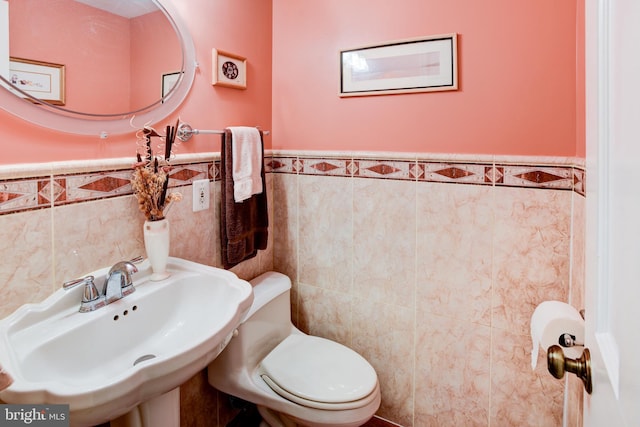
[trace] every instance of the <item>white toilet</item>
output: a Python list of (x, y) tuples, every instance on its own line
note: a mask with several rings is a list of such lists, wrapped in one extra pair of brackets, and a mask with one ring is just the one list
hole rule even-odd
[(307, 426), (311, 427), (330, 426), (361, 426), (374, 415), (380, 404), (380, 390), (375, 370), (364, 358), (354, 351), (338, 343), (323, 338), (305, 335), (291, 323), (290, 306), (291, 279), (281, 273), (268, 272), (251, 281), (254, 292), (253, 304), (238, 328), (238, 332), (225, 349), (208, 367), (208, 382), (218, 390), (256, 404), (264, 422), (273, 427)]

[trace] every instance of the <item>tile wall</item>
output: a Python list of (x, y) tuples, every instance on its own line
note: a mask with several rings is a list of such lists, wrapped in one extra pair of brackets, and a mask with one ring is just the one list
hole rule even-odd
[[(56, 163), (45, 165), (20, 165), (0, 168), (0, 296), (0, 318), (7, 316), (22, 304), (39, 302), (60, 288), (63, 282), (126, 259), (145, 254), (142, 231), (144, 219), (131, 192), (129, 180), (133, 158), (101, 161)], [(221, 266), (219, 235), (218, 231), (220, 194), (219, 175), (219, 155), (177, 156), (170, 174), (171, 191), (182, 192), (184, 199), (169, 209), (167, 216), (171, 223), (171, 255), (214, 266)], [(202, 371), (181, 387), (181, 424), (187, 426), (225, 426), (240, 410), (232, 406), (228, 398), (208, 385), (206, 371)], [(272, 243), (268, 249), (232, 270), (247, 280), (273, 268)], [(210, 193), (213, 209), (193, 213), (191, 182), (199, 179), (211, 179)], [(271, 187), (271, 177), (267, 175), (267, 188)]]
[[(294, 316), (298, 326), (307, 332), (331, 338), (354, 348), (371, 361), (380, 376), (383, 398), (379, 416), (404, 426), (563, 426), (564, 384), (548, 375), (544, 361), (531, 371), (529, 321), (535, 307), (544, 300), (555, 299), (574, 302), (580, 309), (583, 282), (584, 168), (573, 159), (525, 158), (419, 158), (403, 159), (394, 155), (356, 158), (346, 155), (275, 153), (272, 164), (274, 192), (274, 267), (294, 278), (296, 295)], [(580, 388), (573, 387), (567, 410), (569, 426), (579, 425)]]
[[(267, 160), (271, 231), (269, 249), (232, 270), (247, 279), (274, 268), (293, 277), (293, 320), (303, 331), (337, 340), (361, 352), (376, 367), (382, 387), (381, 417), (403, 426), (562, 426), (564, 383), (550, 377), (542, 361), (532, 373), (530, 366), (529, 318), (538, 302), (550, 299), (568, 301), (581, 309), (584, 265), (584, 165), (574, 159), (417, 156), (393, 153), (362, 154), (344, 153), (275, 152)], [(128, 183), (130, 159), (110, 161), (24, 166), (0, 168), (0, 228), (2, 234), (0, 274), (0, 318), (24, 303), (41, 301), (66, 281), (120, 260), (143, 254), (142, 221)], [(170, 210), (172, 255), (219, 267), (219, 163), (213, 154), (179, 157), (171, 174), (173, 188), (183, 193), (185, 199)], [(202, 372), (181, 388), (184, 421), (194, 425), (225, 425), (238, 410), (231, 410), (227, 398), (210, 389)], [(210, 178), (213, 210), (191, 213), (191, 181)], [(581, 389), (571, 381), (566, 415), (569, 426), (581, 426)], [(195, 413), (207, 414), (193, 420)]]

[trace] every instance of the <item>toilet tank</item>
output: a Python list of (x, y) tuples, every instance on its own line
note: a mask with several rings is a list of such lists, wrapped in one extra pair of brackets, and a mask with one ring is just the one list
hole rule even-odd
[(291, 282), (288, 276), (277, 272), (267, 272), (250, 281), (253, 287), (254, 297), (252, 305), (237, 329), (238, 333), (229, 343), (225, 349), (215, 362), (216, 365), (224, 363), (226, 369), (230, 370), (243, 369), (253, 369), (263, 358), (295, 329), (291, 321), (290, 294)]

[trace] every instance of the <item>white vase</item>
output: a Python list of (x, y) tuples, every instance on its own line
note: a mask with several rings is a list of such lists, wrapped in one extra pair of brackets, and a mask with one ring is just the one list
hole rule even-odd
[(144, 226), (144, 241), (146, 252), (152, 268), (152, 274), (149, 280), (158, 281), (166, 279), (170, 275), (167, 271), (166, 267), (169, 254), (170, 238), (170, 227), (167, 218), (155, 221), (145, 221)]

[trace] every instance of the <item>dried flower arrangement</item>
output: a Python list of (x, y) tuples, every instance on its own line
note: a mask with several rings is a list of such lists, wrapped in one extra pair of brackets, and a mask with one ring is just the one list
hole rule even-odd
[[(177, 192), (167, 194), (169, 179), (168, 174), (171, 168), (170, 161), (178, 123), (174, 126), (166, 126), (166, 133), (164, 137), (147, 125), (136, 134), (138, 141), (138, 146), (143, 148), (144, 159), (139, 150), (136, 154), (138, 160), (133, 166), (133, 172), (131, 182), (134, 193), (138, 201), (139, 208), (145, 215), (147, 221), (156, 221), (164, 219), (167, 210), (171, 202), (176, 202), (182, 200), (182, 194)], [(164, 157), (155, 156), (152, 147), (152, 137), (158, 137), (164, 141)]]

